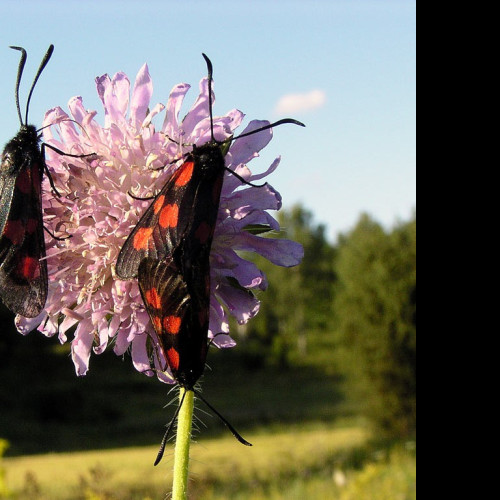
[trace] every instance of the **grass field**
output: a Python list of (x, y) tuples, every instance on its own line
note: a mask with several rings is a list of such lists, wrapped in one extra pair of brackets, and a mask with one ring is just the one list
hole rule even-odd
[[(250, 448), (241, 446), (216, 419), (197, 412), (206, 425), (195, 437), (191, 453), (190, 500), (415, 500), (416, 462), (414, 450), (403, 447), (373, 446), (370, 435), (359, 416), (359, 405), (331, 358), (335, 348), (333, 338), (319, 333), (310, 335), (311, 346), (307, 354), (284, 369), (271, 366), (255, 367), (255, 359), (240, 351), (216, 351), (211, 353), (210, 363), (203, 380), (203, 394), (254, 446)], [(110, 353), (95, 357), (88, 377), (75, 378), (66, 347), (49, 348), (50, 340), (34, 337), (8, 337), (19, 345), (0, 352), (9, 363), (0, 366), (0, 446), (4, 437), (10, 445), (5, 457), (0, 459), (0, 498), (12, 500), (163, 500), (170, 491), (173, 447), (169, 446), (163, 462), (156, 469), (153, 464), (164, 427), (173, 415), (173, 407), (163, 408), (164, 403), (177, 399), (175, 393), (168, 394), (169, 388), (131, 370), (129, 358), (122, 360)], [(18, 366), (29, 366), (27, 370), (17, 370)]]
[[(303, 428), (289, 427), (277, 432), (262, 432), (247, 436), (255, 445), (251, 448), (243, 448), (231, 437), (205, 439), (202, 434), (191, 450), (190, 499), (201, 500), (319, 499), (324, 500), (415, 500), (415, 458), (413, 450), (398, 448), (391, 451), (374, 453), (367, 445), (368, 433), (360, 426), (337, 428), (317, 425)], [(5, 470), (7, 487), (10, 493), (2, 498), (38, 500), (153, 500), (165, 498), (171, 485), (172, 447), (168, 449), (163, 462), (156, 468), (151, 465), (157, 450), (156, 446), (125, 449), (15, 457), (3, 459), (2, 466)]]

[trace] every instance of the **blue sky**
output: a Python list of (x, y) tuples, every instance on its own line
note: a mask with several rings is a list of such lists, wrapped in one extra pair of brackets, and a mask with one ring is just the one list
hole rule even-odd
[(416, 3), (410, 0), (236, 1), (100, 0), (33, 1), (1, 0), (0, 5), (0, 52), (2, 111), (0, 115), (0, 145), (4, 145), (17, 131), (19, 127), (13, 92), (20, 53), (8, 49), (8, 45), (21, 45), (29, 52), (20, 101), (25, 102), (33, 76), (49, 44), (55, 44), (54, 54), (37, 86), (30, 106), (30, 122), (39, 126), (46, 110), (57, 105), (64, 107), (73, 95), (82, 95), (86, 108), (98, 110), (97, 119), (103, 124), (103, 112), (95, 90), (94, 78), (105, 73), (126, 72), (132, 81), (143, 63), (147, 61), (154, 84), (153, 103), (166, 101), (170, 90), (175, 83), (186, 82), (194, 87), (186, 104), (193, 102), (199, 81), (207, 72), (201, 53), (205, 52), (213, 61), (216, 99), (214, 114), (222, 114), (235, 107), (245, 112), (248, 119), (276, 119), (284, 116), (279, 110), (279, 101), (285, 113), (306, 123), (307, 129), (290, 126), (277, 128), (270, 146), (250, 165), (253, 171), (265, 170), (274, 157), (281, 154), (282, 164), (269, 180), (283, 196), (285, 208), (299, 202), (314, 213), (316, 222), (326, 223), (329, 238), (334, 241), (338, 233), (351, 229), (362, 212), (367, 212), (387, 227), (410, 217), (416, 204)]

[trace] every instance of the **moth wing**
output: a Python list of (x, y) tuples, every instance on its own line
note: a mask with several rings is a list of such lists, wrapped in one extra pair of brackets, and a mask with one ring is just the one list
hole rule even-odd
[(140, 263), (143, 259), (148, 258), (159, 261), (169, 258), (188, 230), (193, 218), (183, 212), (192, 205), (197, 188), (190, 183), (193, 174), (194, 162), (188, 158), (174, 173), (152, 202), (126, 240), (119, 254), (116, 265), (116, 274), (123, 279), (131, 279), (137, 276)]
[(158, 338), (159, 343), (165, 357), (174, 375), (178, 372), (180, 365), (182, 334), (186, 327), (189, 320), (191, 305), (191, 297), (186, 283), (181, 273), (171, 259), (163, 260), (156, 260), (148, 258), (141, 260), (138, 272), (138, 282), (143, 300)]
[(0, 238), (3, 233), (5, 225), (7, 222), (10, 210), (15, 187), (17, 174), (12, 172), (12, 162), (11, 155), (6, 151), (3, 152), (0, 170)]
[[(47, 296), (48, 286), (48, 276), (45, 255), (45, 246), (42, 213), (41, 188), (41, 170), (39, 165), (35, 163), (21, 168), (16, 176), (1, 176), (0, 186), (2, 213), (0, 219), (2, 230), (0, 237), (0, 296), (7, 307), (16, 314), (31, 318), (38, 316), (44, 308)], [(10, 186), (14, 178), (14, 187)]]

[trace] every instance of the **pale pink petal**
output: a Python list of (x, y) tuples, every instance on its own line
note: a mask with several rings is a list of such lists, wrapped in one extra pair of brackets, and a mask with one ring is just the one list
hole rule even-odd
[(142, 68), (140, 69), (135, 81), (130, 104), (130, 115), (131, 125), (139, 129), (148, 112), (148, 110), (153, 91), (153, 86), (147, 64), (144, 64)]
[(77, 375), (81, 376), (86, 374), (89, 368), (90, 355), (93, 342), (93, 328), (90, 320), (85, 320), (80, 322), (75, 332), (75, 338), (72, 343), (72, 357), (75, 367)]
[[(70, 154), (92, 154), (92, 157), (72, 158), (57, 154), (47, 148), (47, 163), (60, 196), (54, 197), (47, 178), (43, 182), (44, 225), (63, 239), (46, 238), (49, 291), (46, 309), (37, 319), (16, 318), (16, 326), (23, 335), (36, 328), (47, 336), (58, 335), (60, 342), (66, 342), (76, 325), (71, 351), (77, 375), (87, 374), (92, 353), (99, 355), (111, 345), (117, 355), (131, 354), (133, 365), (139, 371), (167, 383), (175, 383), (142, 301), (137, 281), (122, 281), (117, 278), (114, 268), (118, 254), (125, 240), (151, 202), (130, 196), (148, 197), (158, 192), (194, 145), (201, 145), (215, 138), (222, 141), (242, 134), (236, 131), (244, 119), (244, 113), (234, 108), (223, 116), (213, 116), (213, 137), (208, 107), (208, 82), (206, 77), (200, 83), (200, 94), (181, 122), (178, 117), (190, 85), (180, 84), (174, 87), (166, 104), (150, 102), (154, 85), (146, 64), (139, 70), (132, 89), (126, 74), (104, 75), (96, 79), (97, 92), (104, 108), (98, 111), (87, 110), (80, 95), (68, 102), (69, 115), (59, 107), (48, 110), (44, 120), (44, 142)], [(259, 312), (260, 303), (253, 292), (267, 289), (265, 273), (237, 252), (243, 251), (259, 254), (280, 266), (297, 266), (303, 255), (302, 247), (291, 241), (267, 238), (256, 234), (281, 231), (278, 222), (267, 211), (281, 209), (281, 196), (272, 186), (250, 187), (240, 180), (254, 181), (264, 179), (279, 166), (279, 157), (268, 167), (252, 172), (248, 165), (271, 140), (273, 131), (267, 130), (233, 141), (225, 159), (226, 166), (240, 176), (225, 174), (211, 256), (211, 292), (208, 337), (216, 347), (232, 347), (236, 344), (230, 335), (229, 313), (240, 323), (245, 323)], [(269, 122), (257, 120), (250, 122), (243, 133), (266, 126)], [(161, 130), (155, 129), (154, 121), (164, 111), (165, 116)]]
[[(235, 166), (248, 163), (254, 158), (258, 156), (258, 152), (262, 150), (272, 139), (272, 129), (268, 129), (252, 135), (235, 140), (231, 148), (231, 164)], [(252, 120), (239, 136), (253, 131), (270, 124), (270, 122), (266, 121)]]
[(180, 110), (186, 94), (190, 90), (190, 85), (186, 84), (178, 84), (172, 90), (166, 108), (165, 120), (162, 127), (162, 131), (171, 139), (175, 138), (180, 139), (179, 134), (179, 125), (178, 118)]
[(242, 233), (234, 238), (234, 248), (243, 251), (257, 252), (274, 264), (284, 267), (292, 267), (300, 264), (304, 254), (303, 248), (300, 244), (290, 240), (265, 238), (256, 236), (249, 233)]
[(227, 308), (230, 314), (235, 317), (240, 324), (246, 323), (250, 319), (256, 315), (259, 311), (260, 303), (252, 294), (230, 285), (226, 282), (221, 282), (217, 288), (216, 293), (218, 297)]

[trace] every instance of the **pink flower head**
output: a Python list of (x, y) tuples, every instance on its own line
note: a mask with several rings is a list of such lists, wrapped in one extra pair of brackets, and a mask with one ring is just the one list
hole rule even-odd
[[(97, 155), (84, 158), (71, 158), (48, 151), (47, 164), (61, 197), (54, 197), (46, 178), (43, 187), (44, 224), (56, 236), (72, 236), (61, 240), (49, 238), (47, 242), (47, 260), (49, 276), (49, 292), (45, 310), (35, 319), (16, 317), (17, 329), (24, 334), (36, 328), (47, 336), (58, 335), (60, 342), (67, 342), (67, 331), (76, 325), (72, 346), (72, 356), (78, 376), (88, 371), (91, 352), (102, 353), (111, 341), (115, 353), (121, 355), (130, 348), (136, 370), (150, 374), (157, 372), (163, 381), (174, 382), (168, 371), (152, 370), (166, 366), (162, 354), (156, 349), (151, 349), (149, 340), (157, 344), (155, 334), (142, 301), (137, 282), (119, 280), (113, 269), (119, 252), (130, 231), (134, 228), (151, 201), (134, 199), (129, 193), (144, 198), (156, 193), (182, 161), (182, 157), (192, 146), (207, 143), (211, 138), (207, 77), (201, 81), (199, 98), (180, 123), (178, 117), (184, 98), (190, 87), (186, 84), (176, 85), (171, 92), (166, 106), (160, 104), (150, 107), (153, 84), (146, 64), (140, 70), (131, 93), (129, 80), (124, 73), (118, 73), (111, 79), (107, 74), (96, 79), (97, 90), (104, 107), (104, 127), (95, 120), (96, 112), (85, 110), (81, 97), (73, 97), (68, 104), (71, 117), (59, 107), (49, 110), (44, 121), (44, 142), (69, 153)], [(250, 291), (266, 289), (265, 274), (237, 252), (257, 252), (279, 266), (296, 266), (304, 255), (301, 245), (292, 241), (260, 237), (252, 227), (279, 231), (279, 223), (266, 211), (281, 209), (281, 196), (270, 186), (252, 188), (229, 172), (225, 176), (211, 256), (211, 279), (212, 287), (209, 336), (217, 347), (230, 347), (236, 345), (229, 335), (228, 312), (242, 324), (257, 314), (260, 303)], [(279, 166), (279, 157), (263, 174), (253, 175), (247, 165), (272, 138), (272, 130), (267, 130), (233, 142), (226, 156), (226, 166), (250, 182), (264, 178)], [(239, 110), (232, 110), (224, 116), (214, 118), (214, 134), (217, 141), (230, 137), (245, 117)], [(264, 126), (269, 122), (251, 121), (244, 132)], [(164, 110), (166, 116), (158, 129), (153, 123)]]

